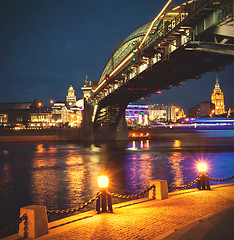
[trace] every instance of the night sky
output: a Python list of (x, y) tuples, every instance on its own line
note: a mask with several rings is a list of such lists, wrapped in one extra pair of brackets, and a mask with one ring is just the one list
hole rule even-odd
[[(125, 0), (111, 1), (103, 0), (97, 1), (89, 0), (0, 0), (0, 98), (0, 102), (29, 102), (35, 99), (41, 99), (44, 105), (49, 105), (49, 100), (64, 101), (69, 86), (73, 85), (78, 99), (83, 97), (80, 89), (84, 84), (85, 76), (89, 75), (89, 80), (98, 80), (105, 65), (111, 55), (114, 47), (139, 27), (145, 23), (152, 20), (159, 12), (167, 1), (143, 0)], [(186, 110), (203, 101), (209, 101), (215, 84), (215, 73), (207, 73), (197, 80), (189, 80), (182, 86), (163, 91), (161, 95), (152, 95), (146, 103), (174, 103)], [(230, 107), (234, 109), (234, 83), (233, 78), (234, 64), (225, 67), (225, 71), (219, 72), (220, 85), (225, 97), (226, 110)]]

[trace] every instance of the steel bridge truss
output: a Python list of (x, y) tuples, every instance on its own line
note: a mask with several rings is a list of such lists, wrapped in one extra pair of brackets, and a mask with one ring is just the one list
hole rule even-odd
[(170, 4), (161, 15), (157, 23), (157, 27), (151, 32), (142, 45), (138, 45), (135, 52), (127, 52), (116, 59), (109, 59), (113, 62), (116, 61), (114, 65), (108, 64), (101, 76), (109, 76), (105, 79), (100, 79), (98, 87), (93, 89), (91, 103), (97, 106), (93, 118), (93, 122), (96, 127), (104, 125), (116, 125), (123, 113), (123, 109), (131, 102), (150, 95), (159, 91), (183, 84), (188, 79), (196, 79), (201, 77), (201, 75), (209, 71), (219, 71), (223, 69), (225, 65), (234, 61), (234, 22), (233, 18), (234, 0), (193, 0), (177, 6)]

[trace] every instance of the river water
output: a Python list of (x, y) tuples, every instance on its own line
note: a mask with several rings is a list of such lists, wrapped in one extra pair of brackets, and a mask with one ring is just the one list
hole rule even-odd
[[(95, 144), (67, 143), (21, 143), (1, 144), (0, 151), (0, 226), (4, 226), (15, 220), (19, 215), (19, 211), (20, 207), (34, 204), (41, 205), (46, 205), (47, 209), (63, 209), (72, 208), (89, 200), (98, 193), (97, 178), (100, 174), (107, 174), (110, 179), (109, 191), (121, 194), (135, 194), (147, 188), (151, 179), (164, 179), (168, 181), (168, 184), (177, 185), (183, 185), (195, 180), (199, 173), (196, 168), (196, 163), (200, 161), (204, 161), (208, 163), (208, 167), (207, 174), (212, 177), (219, 178), (225, 178), (234, 175), (234, 138), (212, 138), (212, 146), (207, 144), (211, 139), (196, 139), (189, 143), (181, 139), (149, 141), (151, 140)], [(95, 208), (94, 204), (87, 210)], [(210, 184), (216, 184), (214, 181)], [(114, 203), (118, 200), (114, 199)]]

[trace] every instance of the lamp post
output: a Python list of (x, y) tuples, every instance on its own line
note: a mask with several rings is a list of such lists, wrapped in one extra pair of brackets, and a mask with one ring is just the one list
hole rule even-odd
[[(98, 179), (98, 184), (100, 189), (100, 193), (101, 193), (98, 198), (96, 204), (96, 209), (98, 213), (100, 213), (102, 209), (102, 212), (107, 212), (107, 210), (112, 213), (113, 212), (112, 205), (112, 201), (110, 193), (107, 190), (109, 184), (109, 180), (107, 176), (99, 176)], [(108, 206), (108, 210), (107, 208)]]
[(199, 163), (198, 162), (197, 167), (198, 171), (201, 173), (200, 176), (200, 178), (197, 183), (197, 188), (200, 190), (210, 190), (210, 184), (208, 175), (205, 173), (207, 170), (207, 164), (203, 162)]
[(41, 112), (42, 102), (38, 102), (39, 113), (41, 114)]

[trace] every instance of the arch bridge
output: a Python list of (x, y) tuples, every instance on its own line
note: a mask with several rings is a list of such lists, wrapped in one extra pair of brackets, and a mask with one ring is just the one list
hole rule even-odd
[(191, 0), (178, 5), (173, 4), (173, 0), (169, 0), (154, 20), (143, 25), (131, 34), (122, 42), (117, 47), (105, 66), (98, 82), (87, 83), (82, 89), (84, 93), (85, 105), (82, 128), (82, 140), (111, 140), (128, 139), (128, 134), (124, 117), (126, 108), (129, 103), (166, 89), (183, 84), (187, 79), (198, 79), (203, 74), (210, 71), (219, 71), (223, 69), (225, 65), (233, 62), (234, 58), (234, 21), (233, 17), (234, 7), (234, 0)]

